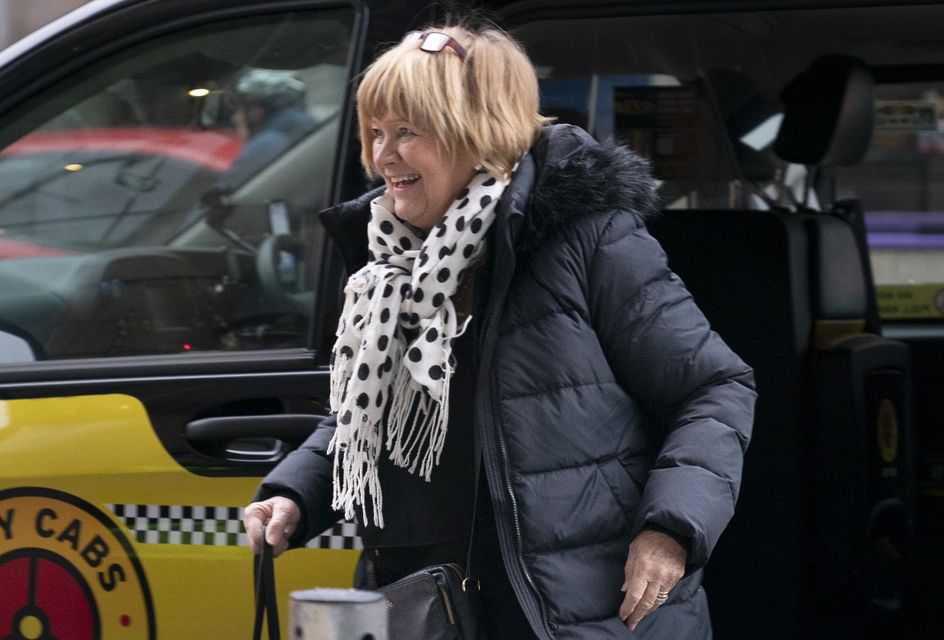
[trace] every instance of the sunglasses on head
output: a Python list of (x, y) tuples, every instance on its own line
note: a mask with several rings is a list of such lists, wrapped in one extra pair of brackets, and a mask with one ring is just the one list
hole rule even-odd
[(417, 39), (421, 41), (419, 48), (425, 52), (434, 53), (438, 53), (444, 50), (447, 46), (451, 48), (459, 55), (460, 59), (465, 60), (467, 53), (465, 48), (453, 37), (445, 33), (432, 31), (431, 32), (411, 31), (404, 36), (402, 42), (405, 42)]

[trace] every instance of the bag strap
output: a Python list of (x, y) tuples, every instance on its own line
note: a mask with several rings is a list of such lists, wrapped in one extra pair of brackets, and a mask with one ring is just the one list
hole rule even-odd
[(478, 517), (478, 503), (480, 494), (479, 487), (481, 479), (482, 449), (480, 435), (477, 428), (473, 430), (474, 487), (473, 492), (473, 503), (472, 522), (466, 559), (465, 572), (462, 588), (467, 591), (470, 585), (474, 587), (475, 592), (479, 590), (478, 574), (477, 567), (473, 566), (474, 556), (473, 552), (477, 517)]
[(253, 633), (253, 640), (261, 640), (263, 616), (268, 618), (268, 632), (269, 640), (280, 640), (279, 621), (275, 591), (275, 582), (273, 556), (273, 547), (266, 541), (264, 525), (263, 532), (261, 554), (254, 556), (254, 569), (255, 613)]
[[(474, 586), (475, 591), (479, 590), (477, 566), (472, 565), (475, 559), (473, 554), (476, 525), (479, 514), (478, 504), (480, 495), (480, 490), (482, 459), (482, 446), (481, 435), (478, 429), (474, 428), (473, 419), (473, 451), (474, 469), (473, 508), (469, 544), (466, 557), (465, 573), (466, 577), (463, 581), (463, 590), (467, 590), (468, 586)], [(494, 267), (491, 246), (494, 244), (490, 235), (489, 246), (484, 263), (480, 261), (474, 272), (476, 297), (475, 315), (479, 317), (485, 317), (485, 296), (481, 295), (484, 284), (490, 279), (490, 275)], [(479, 324), (474, 323), (476, 345), (480, 345), (482, 336), (480, 332), (484, 328)], [(476, 349), (476, 377), (481, 375), (478, 349)]]

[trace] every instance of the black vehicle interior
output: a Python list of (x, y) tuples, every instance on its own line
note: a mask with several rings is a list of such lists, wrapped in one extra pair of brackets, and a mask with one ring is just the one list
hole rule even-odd
[[(714, 326), (755, 369), (759, 391), (758, 412), (738, 513), (714, 556), (720, 571), (706, 580), (717, 592), (716, 621), (720, 628), (759, 629), (771, 618), (789, 620), (796, 611), (808, 611), (819, 623), (816, 637), (834, 637), (841, 631), (856, 630), (856, 637), (885, 636), (900, 622), (901, 606), (913, 559), (913, 506), (908, 448), (911, 444), (909, 347), (866, 331), (866, 325), (875, 325), (867, 255), (860, 254), (861, 219), (851, 225), (847, 213), (852, 204), (826, 212), (682, 210), (667, 212), (650, 226), (667, 251), (673, 268), (682, 276)], [(783, 160), (822, 168), (861, 161), (872, 129), (872, 79), (862, 63), (851, 58), (818, 58), (785, 89), (785, 114), (774, 148)], [(902, 449), (891, 461), (883, 460), (873, 436), (880, 410), (889, 412), (898, 429), (896, 446)], [(755, 559), (776, 554), (781, 560), (758, 573)]]

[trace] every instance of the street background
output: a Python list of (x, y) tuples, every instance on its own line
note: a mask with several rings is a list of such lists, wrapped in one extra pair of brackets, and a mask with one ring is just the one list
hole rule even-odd
[(41, 27), (49, 22), (86, 2), (86, 0), (0, 0), (0, 49), (4, 48), (33, 31)]

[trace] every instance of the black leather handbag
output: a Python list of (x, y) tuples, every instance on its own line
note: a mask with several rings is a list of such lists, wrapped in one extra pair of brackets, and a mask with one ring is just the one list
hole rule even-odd
[(429, 566), (378, 589), (387, 599), (390, 640), (476, 640), (478, 636), (477, 616), (478, 612), (478, 583), (463, 575), (461, 568), (456, 564), (449, 563)]

